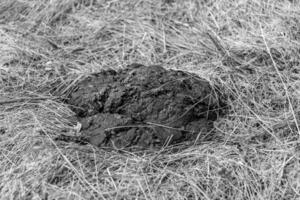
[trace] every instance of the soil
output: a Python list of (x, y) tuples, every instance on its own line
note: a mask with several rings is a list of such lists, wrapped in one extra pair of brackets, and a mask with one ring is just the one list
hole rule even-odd
[(213, 121), (216, 120), (220, 112), (221, 103), (216, 94), (208, 82), (198, 77), (197, 75), (181, 71), (169, 70), (157, 65), (151, 66), (146, 66), (138, 64), (132, 64), (126, 68), (118, 71), (112, 70), (107, 70), (90, 76), (79, 82), (69, 96), (67, 103), (70, 104), (78, 119), (82, 125), (82, 139), (88, 143), (100, 147), (110, 147), (123, 148), (136, 146), (144, 148), (165, 146), (169, 144), (174, 144), (189, 140), (195, 140), (200, 135), (207, 135), (213, 128)]

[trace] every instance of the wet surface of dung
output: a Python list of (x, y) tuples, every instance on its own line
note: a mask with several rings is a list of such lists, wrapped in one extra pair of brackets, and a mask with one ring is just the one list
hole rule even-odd
[(126, 68), (118, 71), (108, 70), (95, 74), (93, 74), (78, 83), (66, 102), (71, 105), (79, 120), (82, 125), (82, 137), (86, 142), (99, 147), (110, 147), (123, 148), (136, 146), (144, 148), (155, 147), (159, 147), (169, 144), (179, 143), (187, 140), (191, 141), (202, 135), (207, 135), (213, 128), (213, 122), (217, 117), (219, 113), (220, 103), (214, 91), (208, 82), (198, 77), (197, 75), (188, 73), (182, 71), (168, 70), (160, 66), (145, 66), (137, 64), (132, 64)]

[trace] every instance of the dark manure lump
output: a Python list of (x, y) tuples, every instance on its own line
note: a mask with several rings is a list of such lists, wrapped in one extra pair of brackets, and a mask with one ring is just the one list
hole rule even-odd
[(82, 125), (81, 131), (83, 140), (87, 143), (100, 147), (114, 147), (118, 148), (135, 147), (149, 148), (150, 147), (159, 147), (182, 142), (195, 140), (203, 135), (207, 135), (213, 128), (213, 121), (217, 118), (220, 113), (221, 103), (215, 91), (208, 82), (193, 74), (181, 71), (168, 70), (160, 66), (145, 66), (137, 64), (131, 64), (127, 68), (118, 71), (112, 70), (108, 70), (93, 74), (78, 83), (69, 96), (67, 102), (76, 114), (79, 121)]

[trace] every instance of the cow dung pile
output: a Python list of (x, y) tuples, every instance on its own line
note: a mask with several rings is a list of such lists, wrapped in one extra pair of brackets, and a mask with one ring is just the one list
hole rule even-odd
[(159, 65), (147, 66), (137, 64), (133, 64), (124, 69), (118, 70), (106, 70), (98, 73), (92, 74), (81, 81), (77, 84), (68, 97), (67, 102), (76, 114), (78, 119), (82, 126), (80, 140), (84, 143), (89, 143), (98, 147), (112, 147), (116, 148), (139, 147), (143, 148), (160, 147), (187, 141), (194, 141), (210, 133), (213, 128), (213, 121), (217, 119), (221, 111), (221, 103), (216, 92), (207, 81), (194, 74), (186, 72), (173, 70), (168, 70)]

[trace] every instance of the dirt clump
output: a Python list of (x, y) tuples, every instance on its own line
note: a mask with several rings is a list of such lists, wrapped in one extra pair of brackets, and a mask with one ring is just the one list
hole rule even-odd
[(109, 146), (110, 147), (123, 148), (136, 146), (145, 148), (154, 147), (160, 147), (164, 145), (177, 143), (189, 140), (195, 140), (200, 134), (207, 134), (213, 127), (213, 122), (217, 117), (220, 112), (220, 102), (215, 92), (208, 82), (198, 77), (197, 75), (181, 71), (169, 70), (157, 65), (151, 66), (146, 66), (138, 64), (131, 64), (127, 68), (118, 71), (112, 70), (108, 70), (93, 74), (78, 83), (69, 96), (67, 103), (70, 104), (78, 119), (82, 125), (82, 138), (87, 142), (99, 147)]

